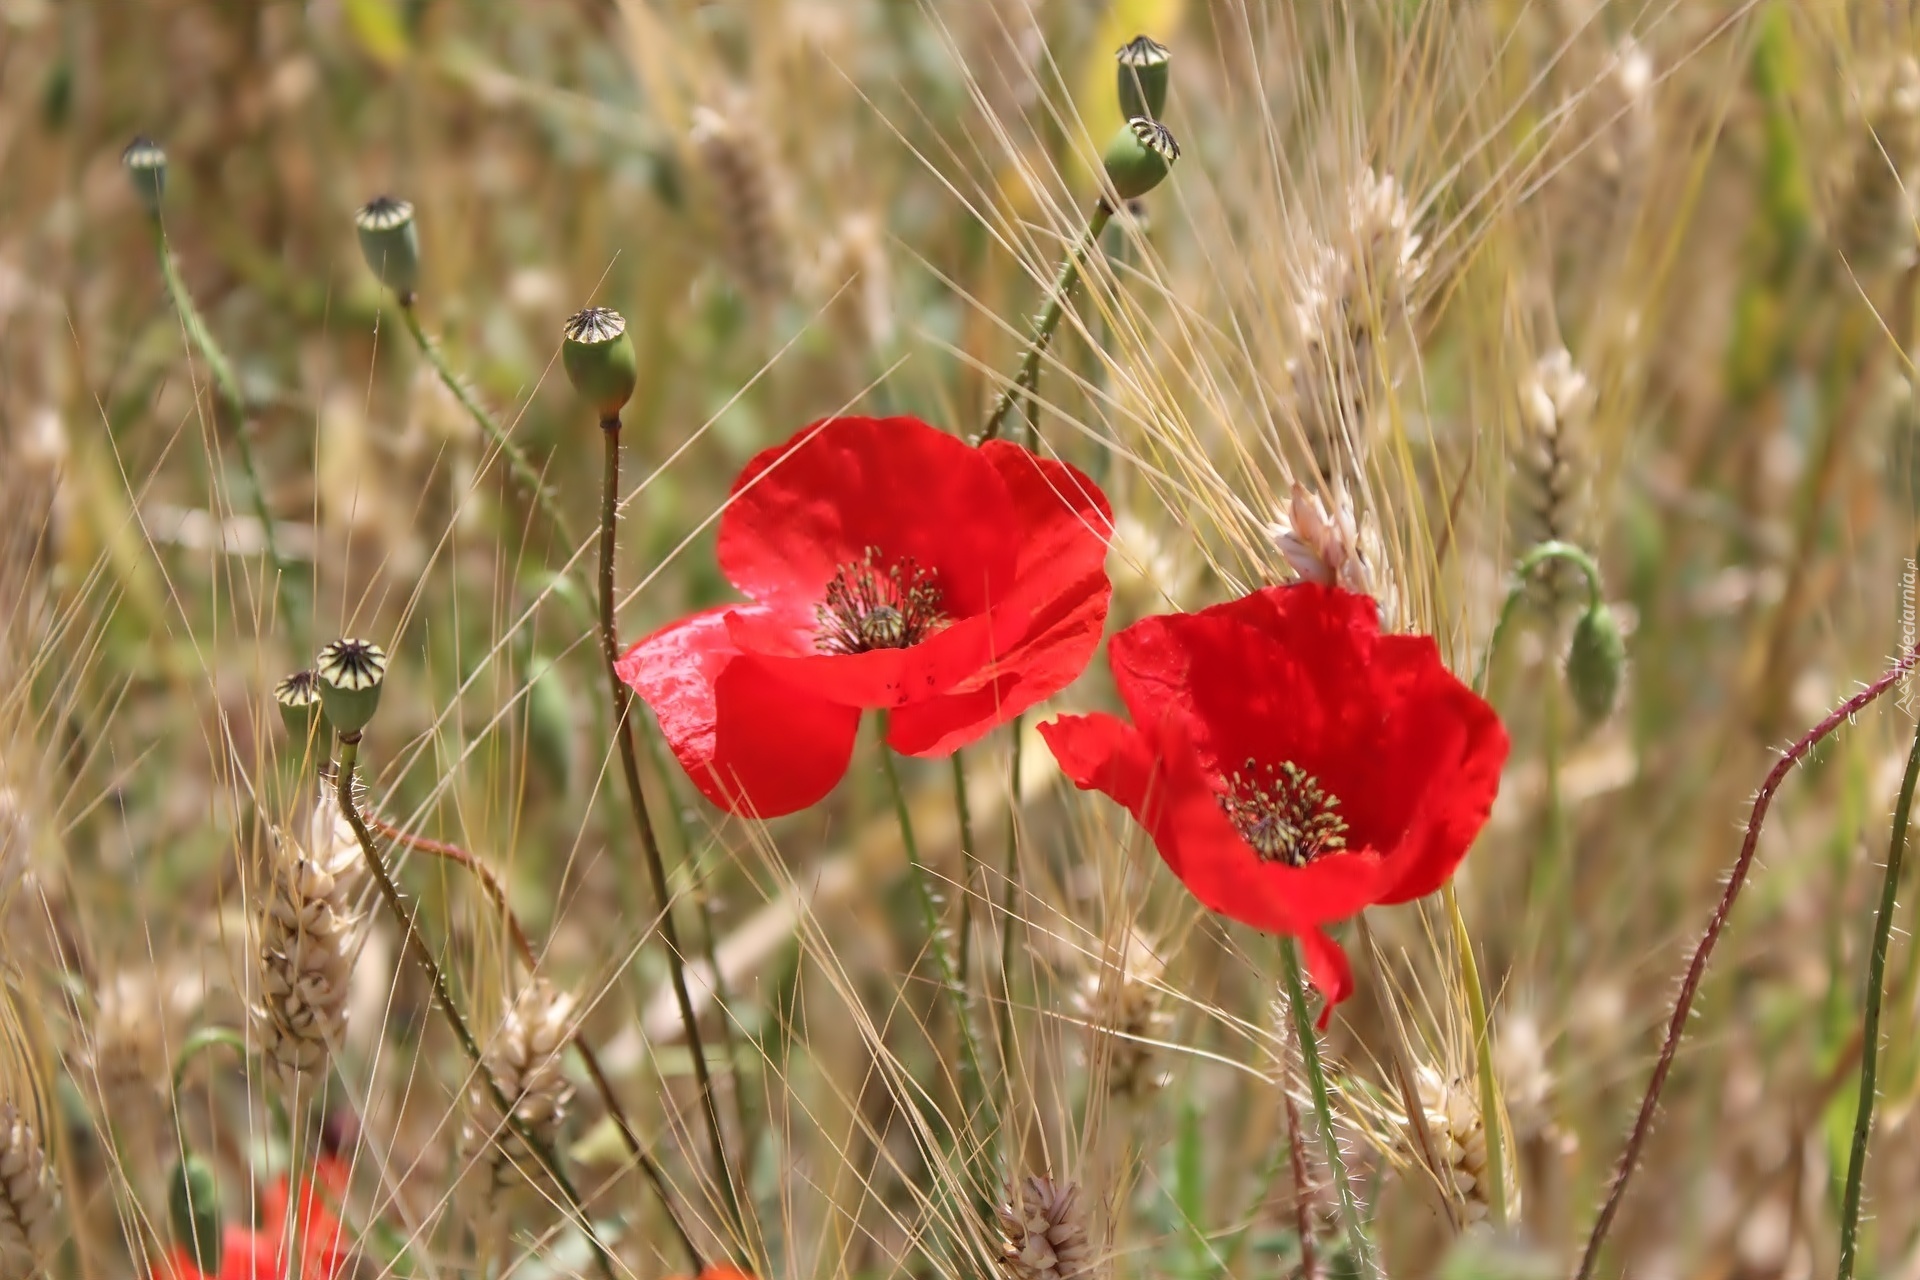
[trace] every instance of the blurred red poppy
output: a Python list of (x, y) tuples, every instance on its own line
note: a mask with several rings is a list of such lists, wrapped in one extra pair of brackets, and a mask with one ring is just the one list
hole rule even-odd
[(1300, 938), (1314, 983), (1328, 998), (1321, 1020), (1353, 989), (1348, 958), (1323, 928), (1371, 905), (1407, 902), (1435, 891), (1451, 876), (1489, 816), (1509, 744), (1494, 710), (1447, 670), (1431, 637), (1380, 634), (1376, 602), (1364, 595), (1304, 582), (1272, 588), (1193, 614), (1151, 617), (1117, 634), (1109, 644), (1109, 662), (1132, 723), (1108, 714), (1062, 717), (1039, 728), (1065, 772), (1080, 788), (1103, 791), (1127, 808), (1149, 833), (1165, 862), (1204, 906), (1249, 925)]
[(190, 1250), (177, 1243), (150, 1270), (151, 1280), (284, 1280), (296, 1274), (290, 1250), (298, 1251), (300, 1280), (336, 1280), (349, 1272), (350, 1244), (342, 1225), (327, 1204), (328, 1196), (337, 1202), (345, 1193), (348, 1168), (337, 1156), (323, 1155), (300, 1181), (297, 1198), (291, 1180), (284, 1174), (271, 1181), (262, 1193), (262, 1220), (258, 1231), (234, 1223), (223, 1227), (221, 1266), (213, 1276), (196, 1268)]
[(1085, 668), (1101, 635), (1112, 590), (1103, 565), (1111, 532), (1111, 509), (1097, 486), (1076, 468), (994, 440), (976, 448), (915, 418), (825, 419), (752, 459), (735, 482), (718, 531), (719, 567), (751, 603), (716, 608), (673, 623), (634, 645), (617, 664), (618, 674), (654, 709), (673, 752), (703, 795), (726, 809), (769, 817), (796, 811), (821, 799), (846, 772), (862, 709), (886, 710), (889, 745), (911, 756), (946, 756), (1066, 686)]

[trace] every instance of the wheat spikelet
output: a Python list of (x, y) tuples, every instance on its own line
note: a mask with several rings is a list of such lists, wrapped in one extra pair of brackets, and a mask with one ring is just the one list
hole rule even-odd
[(1392, 630), (1399, 612), (1399, 592), (1387, 570), (1384, 545), (1371, 517), (1357, 518), (1352, 500), (1343, 487), (1336, 487), (1330, 506), (1297, 482), (1292, 487), (1289, 504), (1268, 527), (1268, 535), (1296, 578), (1372, 596), (1378, 602), (1383, 629)]
[(813, 293), (823, 302), (834, 300), (825, 317), (855, 349), (886, 350), (893, 345), (898, 330), (891, 297), (892, 276), (885, 249), (883, 228), (879, 218), (863, 211), (846, 217), (825, 243), (813, 271)]
[[(561, 1055), (572, 1035), (576, 999), (538, 977), (527, 984), (504, 1010), (500, 1026), (484, 1054), (485, 1067), (510, 1105), (512, 1118), (537, 1140), (550, 1148), (559, 1134), (572, 1095), (565, 1075)], [(462, 1135), (469, 1149), (480, 1153), (476, 1163), (485, 1180), (475, 1197), (482, 1209), (496, 1212), (502, 1193), (544, 1185), (539, 1160), (509, 1128), (485, 1082), (477, 1080), (469, 1092), (470, 1115)]]
[(1011, 1191), (1007, 1201), (997, 1210), (1004, 1238), (1000, 1262), (1005, 1273), (1015, 1280), (1070, 1280), (1092, 1274), (1091, 1249), (1083, 1217), (1077, 1205), (1078, 1189), (1076, 1183), (1057, 1184), (1047, 1176), (1031, 1175)]
[(1462, 1220), (1471, 1225), (1484, 1221), (1490, 1216), (1487, 1134), (1476, 1093), (1468, 1081), (1446, 1077), (1429, 1065), (1421, 1065), (1416, 1072), (1418, 1093), (1446, 1194), (1458, 1206)]
[(1369, 454), (1378, 389), (1394, 381), (1384, 345), (1391, 331), (1407, 322), (1414, 292), (1428, 269), (1408, 203), (1395, 178), (1367, 169), (1348, 188), (1344, 222), (1328, 239), (1312, 247), (1295, 315), (1299, 353), (1288, 364), (1295, 410), (1319, 476), (1330, 481), (1347, 463), (1358, 468)]
[(354, 935), (360, 922), (352, 904), (365, 872), (358, 843), (330, 785), (324, 783), (303, 841), (276, 830), (272, 843), (270, 874), (259, 924), (258, 947), (261, 998), (255, 1019), (263, 1055), (281, 1068), (289, 1080), (324, 1071), (333, 1045), (338, 1045), (345, 1026)]
[(163, 999), (151, 975), (125, 970), (101, 985), (94, 998), (94, 1017), (85, 1056), (86, 1077), (93, 1088), (102, 1118), (123, 1136), (125, 1147), (138, 1147), (164, 1117), (162, 1105), (170, 1069)]
[(1154, 1051), (1149, 1041), (1163, 1038), (1173, 1023), (1172, 1014), (1163, 1008), (1163, 994), (1158, 984), (1165, 966), (1144, 940), (1130, 933), (1115, 961), (1085, 975), (1074, 997), (1076, 1010), (1087, 1023), (1094, 1041), (1094, 1056), (1104, 1059), (1108, 1095), (1136, 1101), (1161, 1088), (1165, 1078), (1153, 1071)]
[(729, 264), (742, 289), (761, 301), (778, 296), (787, 288), (789, 277), (785, 247), (779, 230), (771, 168), (752, 131), (720, 111), (703, 106), (695, 111), (690, 140), (707, 176), (723, 230)]
[[(1522, 378), (1519, 389), (1521, 441), (1514, 462), (1524, 490), (1517, 530), (1522, 550), (1553, 539), (1583, 545), (1591, 508), (1591, 466), (1588, 447), (1594, 397), (1588, 382), (1565, 349), (1557, 349), (1540, 358)], [(1539, 577), (1552, 599), (1563, 598), (1579, 580), (1578, 570), (1560, 561), (1547, 566)]]
[(1896, 63), (1878, 101), (1869, 113), (1866, 134), (1858, 141), (1851, 182), (1835, 231), (1839, 247), (1855, 272), (1864, 273), (1902, 268), (1913, 260), (1915, 248), (1914, 205), (1906, 182), (1920, 164), (1920, 61), (1909, 55)]
[(0, 1103), (0, 1279), (24, 1278), (40, 1274), (39, 1262), (53, 1242), (57, 1225), (58, 1200), (53, 1172), (36, 1125), (13, 1101)]
[(1128, 617), (1137, 617), (1183, 607), (1199, 576), (1197, 558), (1168, 545), (1158, 532), (1130, 510), (1118, 510), (1115, 515), (1109, 568), (1119, 612)]

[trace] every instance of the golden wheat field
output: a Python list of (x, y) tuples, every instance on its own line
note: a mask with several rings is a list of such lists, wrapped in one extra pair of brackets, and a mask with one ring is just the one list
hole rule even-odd
[(1917, 659), (1920, 6), (1862, 0), (0, 0), (0, 1277), (797, 1280), (1920, 1278), (1920, 952), (1902, 858), (1920, 753)]

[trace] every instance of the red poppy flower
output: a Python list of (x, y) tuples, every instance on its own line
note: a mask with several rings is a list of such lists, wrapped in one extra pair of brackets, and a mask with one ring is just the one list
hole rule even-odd
[(1457, 867), (1489, 815), (1509, 746), (1496, 712), (1443, 667), (1432, 638), (1380, 634), (1375, 601), (1337, 588), (1306, 583), (1272, 588), (1193, 614), (1149, 618), (1117, 634), (1108, 645), (1110, 666), (1133, 723), (1106, 714), (1062, 717), (1039, 728), (1065, 772), (1082, 789), (1102, 790), (1126, 807), (1148, 832), (1166, 863), (1204, 906), (1246, 923), (1301, 939), (1311, 977), (1328, 1000), (1321, 1022), (1353, 988), (1347, 957), (1322, 928), (1370, 905), (1409, 902), (1439, 889)]
[(848, 766), (862, 709), (889, 712), (888, 743), (918, 757), (947, 755), (1064, 687), (1083, 670), (1099, 640), (1112, 591), (1104, 567), (1112, 514), (1103, 493), (1079, 470), (1001, 441), (976, 448), (915, 418), (841, 418), (818, 422), (748, 462), (719, 522), (718, 555), (723, 573), (752, 603), (715, 608), (671, 624), (633, 646), (616, 665), (619, 674), (652, 708), (675, 755), (701, 792), (721, 807), (771, 817), (805, 808), (830, 791)]
[(221, 1266), (216, 1276), (203, 1273), (195, 1266), (191, 1252), (184, 1245), (174, 1244), (150, 1270), (151, 1280), (286, 1280), (295, 1273), (291, 1251), (299, 1253), (301, 1280), (336, 1280), (349, 1271), (350, 1245), (342, 1225), (327, 1206), (327, 1195), (336, 1201), (345, 1194), (347, 1166), (335, 1156), (321, 1156), (310, 1174), (301, 1177), (297, 1204), (291, 1180), (283, 1174), (272, 1181), (262, 1193), (262, 1219), (259, 1231), (228, 1223), (222, 1231)]

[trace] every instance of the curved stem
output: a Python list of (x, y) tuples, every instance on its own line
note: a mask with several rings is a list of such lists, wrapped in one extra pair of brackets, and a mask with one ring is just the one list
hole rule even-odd
[(1517, 562), (1498, 619), (1477, 667), (1472, 686), (1475, 692), (1484, 695), (1494, 653), (1498, 648), (1524, 595), (1529, 576), (1540, 565), (1555, 559), (1568, 561), (1580, 568), (1587, 581), (1590, 609), (1602, 604), (1603, 580), (1597, 563), (1587, 551), (1571, 543), (1553, 540), (1535, 545)]
[(607, 1280), (614, 1280), (612, 1258), (589, 1220), (581, 1197), (553, 1151), (515, 1115), (515, 1104), (510, 1101), (485, 1063), (479, 1043), (453, 998), (443, 971), (428, 946), (411, 909), (406, 905), (390, 872), (373, 843), (372, 835), (351, 794), (359, 735), (340, 735), (336, 788), (339, 805), (359, 843), (365, 863), (374, 878), (384, 903), (402, 929), (404, 942), (429, 981), (436, 1003), (506, 1124), (536, 1158), (551, 1177), (592, 1244), (600, 1270)]
[(178, 1092), (193, 1058), (216, 1047), (232, 1048), (243, 1061), (250, 1055), (246, 1038), (241, 1032), (227, 1027), (207, 1026), (196, 1029), (186, 1037), (175, 1057), (171, 1075), (173, 1092)]
[(1753, 802), (1743, 842), (1719, 902), (1697, 946), (1683, 978), (1658, 1057), (1633, 1126), (1611, 1180), (1608, 1193), (1585, 1246), (1575, 1280), (1589, 1280), (1597, 1263), (1600, 1249), (1623, 1201), (1626, 1187), (1636, 1169), (1708, 961), (1749, 872), (1766, 814), (1773, 798), (1790, 772), (1817, 744), (1892, 687), (1920, 660), (1920, 649), (1905, 654), (1892, 668), (1838, 707), (1791, 745), (1765, 778)]
[(1290, 937), (1280, 939), (1283, 976), (1309, 1087), (1312, 1095), (1329, 1172), (1336, 1187), (1343, 1226), (1362, 1278), (1377, 1280), (1380, 1274), (1362, 1225), (1358, 1205), (1341, 1156), (1326, 1075), (1319, 1052), (1316, 1034), (1308, 1009), (1298, 953), (1298, 942)]
[[(705, 1268), (705, 1261), (680, 1218), (662, 1171), (642, 1144), (585, 1034), (576, 1028), (570, 1039), (634, 1161), (652, 1184), (696, 1275)], [(406, 832), (374, 814), (365, 815), (370, 828), (397, 843), (428, 855), (456, 863), (474, 876), (503, 918), (515, 951), (530, 975), (537, 970), (536, 956), (528, 935), (508, 900), (503, 886), (484, 860), (459, 846)]]
[(420, 322), (411, 295), (400, 297), (400, 310), (404, 323), (420, 352), (432, 367), (442, 383), (507, 461), (510, 473), (518, 486), (532, 499), (569, 555), (576, 546), (572, 532), (554, 496), (526, 455), (501, 425), (478, 401), (454, 373), (437, 345), (426, 334)]
[(1842, 1209), (1838, 1280), (1850, 1280), (1855, 1263), (1864, 1174), (1874, 1107), (1885, 973), (1900, 873), (1906, 847), (1908, 822), (1920, 769), (1920, 723), (1917, 723), (1894, 814), (1888, 854), (1868, 965), (1861, 1043), (1859, 1099), (1854, 1125)]
[(150, 221), (155, 249), (166, 294), (179, 316), (188, 341), (208, 366), (217, 401), (230, 421), (248, 484), (251, 510), (261, 529), (262, 543), (276, 576), (275, 591), (290, 628), (297, 630), (305, 625), (297, 610), (293, 567), (279, 546), (275, 526), (266, 503), (264, 483), (248, 435), (250, 416), (231, 364), (206, 325), (174, 261), (160, 220), (156, 217)]
[(661, 938), (666, 951), (670, 977), (705, 1114), (715, 1178), (720, 1182), (729, 1217), (743, 1247), (748, 1243), (745, 1221), (728, 1157), (726, 1143), (701, 1036), (686, 981), (685, 960), (674, 919), (671, 889), (641, 780), (632, 724), (632, 692), (617, 675), (618, 645), (614, 619), (615, 536), (619, 481), (620, 419), (616, 416), (601, 421), (604, 444), (604, 477), (600, 520), (599, 629), (614, 709), (614, 727), (625, 785), (655, 898)]
[(1111, 219), (1113, 211), (1103, 197), (1097, 204), (1080, 236), (1061, 265), (1042, 311), (1035, 320), (1035, 331), (1026, 348), (1014, 382), (1002, 393), (988, 417), (980, 438), (982, 442), (999, 437), (1016, 402), (1031, 396), (1038, 380), (1041, 361), (1053, 338), (1064, 315), (1065, 305), (1077, 283), (1085, 263), (1098, 243), (1099, 236)]

